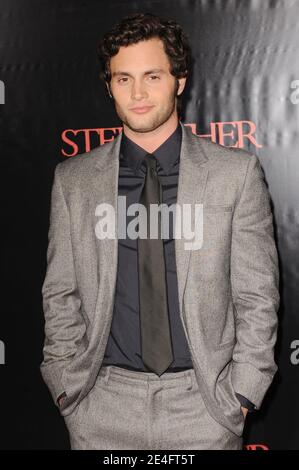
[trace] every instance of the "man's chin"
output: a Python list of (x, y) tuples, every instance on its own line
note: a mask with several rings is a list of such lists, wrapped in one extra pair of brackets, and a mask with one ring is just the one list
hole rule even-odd
[(131, 130), (138, 133), (147, 133), (152, 131), (156, 128), (140, 127), (130, 127), (130, 131)]
[(131, 120), (126, 120), (122, 122), (131, 130), (131, 131), (141, 133), (146, 133), (151, 132), (155, 130), (164, 124), (165, 120), (157, 120), (153, 121), (153, 120), (147, 122), (144, 118), (143, 122), (135, 120)]
[(160, 125), (142, 124), (133, 123), (129, 122), (131, 123), (125, 123), (128, 128), (132, 131), (142, 133), (150, 132), (156, 129)]

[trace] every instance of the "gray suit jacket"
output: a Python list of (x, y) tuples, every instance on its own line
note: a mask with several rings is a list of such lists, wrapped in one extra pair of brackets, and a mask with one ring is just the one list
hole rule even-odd
[[(177, 204), (203, 204), (203, 246), (196, 251), (186, 250), (184, 238), (174, 240), (178, 281), (180, 315), (191, 353), (195, 372), (206, 407), (214, 419), (238, 435), (242, 435), (244, 420), (236, 392), (246, 397), (259, 408), (277, 370), (274, 358), (274, 347), (277, 335), (277, 313), (279, 302), (278, 284), (279, 280), (277, 253), (273, 236), (272, 216), (269, 203), (269, 196), (258, 159), (244, 150), (224, 147), (194, 135), (190, 128), (182, 124), (182, 141)], [(47, 269), (42, 289), (45, 327), (44, 359), (39, 368), (55, 402), (58, 396), (65, 391), (67, 395), (60, 409), (62, 416), (70, 414), (93, 387), (103, 359), (112, 320), (117, 269), (117, 236), (112, 239), (98, 239), (95, 234), (96, 217), (95, 208), (99, 203), (111, 203), (117, 212), (119, 154), (121, 134), (112, 141), (87, 153), (75, 156), (57, 165), (52, 189)]]

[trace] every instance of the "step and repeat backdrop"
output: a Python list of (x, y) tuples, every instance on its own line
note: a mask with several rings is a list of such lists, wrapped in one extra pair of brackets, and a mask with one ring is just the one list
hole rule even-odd
[(136, 12), (150, 12), (179, 22), (188, 34), (192, 49), (193, 65), (183, 96), (182, 122), (196, 134), (225, 146), (245, 149), (259, 156), (272, 201), (281, 274), (281, 307), (279, 313), (279, 333), (275, 352), (278, 371), (259, 411), (247, 417), (244, 433), (244, 449), (250, 450), (299, 449), (299, 310), (299, 66), (299, 0), (158, 0), (153, 1), (87, 0), (0, 0), (0, 124), (1, 180), (2, 264), (0, 335), (0, 449), (69, 449), (69, 442), (66, 427), (40, 375), (44, 330), (41, 289), (45, 274), (51, 188), (55, 166), (60, 162), (114, 139), (122, 129), (104, 85), (100, 81), (96, 47), (103, 33), (124, 16)]

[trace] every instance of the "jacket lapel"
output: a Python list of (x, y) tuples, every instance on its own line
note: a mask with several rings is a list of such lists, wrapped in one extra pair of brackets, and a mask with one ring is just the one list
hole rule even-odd
[[(117, 225), (117, 206), (118, 188), (119, 166), (119, 155), (122, 133), (120, 133), (110, 145), (104, 146), (96, 157), (95, 169), (91, 184), (92, 200), (92, 205), (93, 211), (100, 204), (104, 203), (113, 206), (115, 213), (115, 232), (113, 238), (96, 239), (98, 267), (98, 273), (99, 279), (106, 279), (105, 286), (105, 295), (109, 294), (109, 299), (113, 302), (114, 290), (116, 281), (118, 252)], [(96, 223), (97, 221), (95, 214), (92, 214)]]
[[(181, 124), (182, 128), (182, 141), (180, 159), (180, 164), (177, 199), (177, 205), (182, 209), (184, 204), (190, 204), (191, 208), (191, 227), (195, 228), (194, 205), (195, 203), (199, 204), (203, 202), (205, 188), (208, 175), (208, 170), (205, 164), (208, 160), (201, 146), (200, 138), (192, 133), (191, 129)], [(185, 249), (185, 243), (191, 241), (184, 238), (183, 230), (181, 230), (182, 236), (175, 239), (175, 250), (178, 286), (178, 294), (180, 311), (182, 311), (183, 300), (190, 258), (191, 250)]]

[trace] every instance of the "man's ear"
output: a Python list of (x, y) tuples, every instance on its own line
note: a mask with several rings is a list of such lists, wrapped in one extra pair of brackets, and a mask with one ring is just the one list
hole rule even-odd
[(184, 78), (179, 78), (178, 81), (179, 84), (177, 92), (177, 96), (181, 94), (183, 91), (184, 90), (187, 78), (188, 77), (182, 77)]

